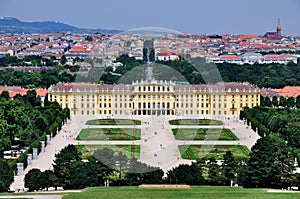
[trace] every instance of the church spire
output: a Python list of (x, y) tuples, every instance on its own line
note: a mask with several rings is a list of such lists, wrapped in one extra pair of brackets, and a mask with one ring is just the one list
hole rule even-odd
[(277, 30), (276, 28), (277, 36), (277, 37), (281, 37), (281, 29), (280, 18), (278, 18), (277, 25)]

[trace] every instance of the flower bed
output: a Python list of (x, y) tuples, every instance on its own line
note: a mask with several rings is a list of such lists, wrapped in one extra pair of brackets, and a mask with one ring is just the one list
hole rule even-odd
[(224, 123), (223, 122), (219, 120), (205, 119), (180, 119), (178, 120), (171, 120), (168, 122), (172, 125), (224, 125)]
[(223, 160), (223, 155), (227, 152), (225, 151), (230, 151), (233, 153), (234, 157), (243, 157), (248, 158), (250, 150), (245, 146), (235, 145), (217, 145), (213, 146), (201, 145), (189, 145), (191, 146), (185, 145), (179, 145), (179, 150), (183, 159), (195, 160), (203, 158), (207, 158), (208, 159), (213, 157), (217, 159), (218, 160)]
[(139, 140), (141, 135), (141, 131), (140, 129), (130, 128), (126, 128), (122, 129), (118, 128), (113, 128), (109, 129), (105, 128), (89, 128), (87, 129), (82, 129), (76, 139), (79, 140)]
[(88, 157), (93, 155), (94, 151), (95, 151), (98, 149), (108, 148), (114, 150), (116, 155), (117, 154), (120, 152), (121, 152), (129, 158), (134, 158), (138, 159), (140, 156), (140, 146), (138, 145), (77, 145), (77, 148), (79, 152), (81, 152), (83, 160), (84, 159), (88, 159)]
[(180, 128), (176, 129), (178, 128), (174, 129), (172, 129), (175, 139), (180, 140), (230, 140), (239, 140), (237, 136), (236, 137), (230, 129), (210, 128), (188, 129)]
[(141, 121), (140, 120), (124, 119), (98, 119), (94, 120), (90, 120), (86, 122), (86, 125), (141, 125)]

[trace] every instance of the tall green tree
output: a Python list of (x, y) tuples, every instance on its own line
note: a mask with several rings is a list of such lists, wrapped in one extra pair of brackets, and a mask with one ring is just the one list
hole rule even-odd
[(0, 98), (2, 98), (8, 100), (10, 99), (9, 92), (7, 91), (2, 91), (1, 96), (0, 94)]
[(190, 165), (182, 164), (167, 172), (167, 181), (170, 181), (170, 183), (175, 184), (183, 184), (196, 185), (200, 185), (204, 183), (204, 179), (202, 175), (202, 171), (200, 167), (199, 167), (197, 163), (193, 163)]
[(63, 65), (65, 65), (67, 61), (66, 57), (63, 55), (61, 58), (60, 63)]
[(224, 177), (225, 177), (226, 185), (230, 185), (231, 181), (235, 181), (236, 176), (237, 172), (236, 163), (232, 152), (227, 150), (223, 157), (222, 170)]
[(264, 137), (259, 139), (255, 145), (254, 145), (250, 154), (250, 158), (247, 164), (244, 168), (244, 175), (245, 177), (243, 183), (243, 187), (254, 187), (277, 188), (281, 188), (287, 185), (287, 183), (290, 178), (293, 171), (293, 160), (291, 156), (288, 151), (286, 144), (278, 135), (273, 134), (273, 135)]
[(54, 165), (53, 163), (54, 172), (56, 176), (59, 180), (59, 185), (64, 187), (68, 187), (68, 186), (71, 182), (71, 172), (73, 172), (69, 169), (74, 167), (73, 166), (76, 162), (80, 162), (81, 161), (81, 157), (77, 150), (77, 148), (73, 145), (68, 145), (60, 151), (61, 152), (55, 155)]
[(278, 107), (279, 104), (277, 96), (274, 96), (272, 99), (272, 103), (274, 107)]
[(0, 158), (0, 192), (6, 192), (8, 191), (11, 184), (14, 180), (14, 174), (13, 170), (8, 163), (7, 160), (5, 160)]
[(295, 98), (291, 97), (289, 97), (286, 101), (286, 106), (290, 108), (293, 108), (295, 105)]
[(299, 96), (297, 96), (295, 105), (297, 106), (295, 107), (299, 109), (300, 107), (300, 94)]
[(38, 169), (31, 169), (25, 176), (24, 181), (25, 183), (25, 187), (29, 189), (29, 191), (32, 191), (41, 189), (43, 185), (43, 182), (41, 182), (45, 179), (41, 178), (42, 174), (42, 172)]
[[(270, 107), (272, 107), (272, 103), (269, 97), (265, 97), (263, 98), (264, 100), (263, 99), (264, 102), (263, 106)], [(262, 99), (262, 98), (261, 97), (261, 99)]]
[(222, 173), (220, 165), (218, 165), (216, 160), (214, 159), (216, 158), (210, 158), (208, 164), (208, 181), (210, 185), (222, 185), (224, 184), (225, 178), (223, 174)]
[(94, 162), (87, 162), (77, 161), (70, 165), (70, 167), (66, 169), (69, 170), (69, 176), (65, 179), (66, 184), (63, 185), (64, 189), (82, 189), (87, 187), (91, 187), (98, 186), (99, 184), (99, 180), (97, 175), (98, 169), (98, 165)]

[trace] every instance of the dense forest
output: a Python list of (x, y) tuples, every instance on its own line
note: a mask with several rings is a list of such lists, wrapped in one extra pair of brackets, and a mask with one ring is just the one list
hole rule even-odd
[(250, 154), (250, 158), (247, 164), (245, 165), (244, 186), (249, 187), (272, 187), (277, 188), (286, 187), (294, 183), (294, 185), (299, 186), (300, 184), (300, 174), (293, 174), (295, 163), (295, 158), (297, 158), (299, 166), (300, 150), (300, 116), (300, 109), (280, 108), (256, 107), (251, 109), (247, 108), (241, 112), (240, 117), (242, 119), (246, 119), (248, 124), (250, 124), (253, 130), (257, 129), (259, 134), (262, 138), (257, 141)]
[[(53, 59), (43, 59), (38, 56), (29, 56), (22, 59), (21, 60), (15, 57), (8, 57), (0, 58), (0, 67), (11, 65), (16, 65), (23, 64), (24, 67), (29, 62), (39, 66), (46, 61), (48, 65), (53, 67), (51, 69), (38, 72), (29, 72), (15, 71), (9, 67), (0, 71), (0, 85), (12, 85), (32, 88), (33, 87), (41, 87), (46, 88), (59, 82), (89, 82), (109, 84), (114, 84), (118, 83), (124, 74), (133, 69), (137, 68), (132, 72), (138, 75), (134, 78), (144, 78), (144, 66), (145, 62), (126, 55), (122, 55), (116, 59), (116, 62), (121, 62), (124, 66), (118, 66), (114, 71), (112, 66), (102, 67), (94, 67), (88, 72), (80, 71), (78, 66), (65, 65), (65, 61), (60, 65)], [(193, 60), (157, 61), (156, 64), (165, 65), (170, 67), (181, 74), (190, 84), (209, 83), (213, 83), (217, 81), (234, 82), (248, 82), (256, 85), (262, 88), (281, 88), (285, 86), (293, 86), (300, 85), (300, 64), (295, 64), (291, 62), (285, 65), (281, 64), (260, 64), (256, 63), (252, 65), (247, 64), (241, 65), (227, 63), (217, 64), (210, 63), (206, 64), (202, 59), (191, 59)], [(163, 78), (164, 76), (159, 74), (161, 73), (158, 67), (154, 71), (154, 76), (158, 78)], [(90, 59), (85, 61), (90, 62), (94, 62)], [(133, 77), (126, 77), (130, 79)]]
[[(56, 103), (46, 101), (44, 107), (41, 106), (40, 97), (36, 96), (35, 90), (29, 90), (25, 96), (17, 95), (13, 99), (10, 99), (7, 91), (3, 91), (0, 96), (0, 168), (5, 167), (7, 168), (0, 171), (0, 191), (7, 191), (8, 188), (13, 179), (13, 172), (16, 168), (16, 163), (24, 163), (25, 169), (27, 165), (27, 154), (32, 152), (32, 148), (38, 148), (40, 153), (40, 141), (46, 141), (46, 134), (55, 136), (58, 130), (60, 130), (63, 124), (70, 116), (69, 109), (63, 109)], [(2, 159), (5, 150), (11, 150), (13, 145), (15, 150), (26, 149), (17, 159), (7, 160)]]
[(178, 71), (192, 84), (204, 83), (208, 83), (206, 79), (210, 79), (209, 76), (218, 76), (218, 70), (224, 82), (248, 82), (256, 85), (261, 88), (265, 88), (269, 87), (274, 88), (281, 88), (285, 86), (293, 86), (300, 85), (300, 63), (296, 64), (291, 62), (285, 65), (281, 64), (260, 64), (256, 63), (252, 65), (248, 64), (240, 65), (228, 63), (216, 64), (216, 68), (212, 63), (205, 64), (200, 60), (194, 61), (196, 60), (189, 61), (185, 60), (181, 61), (176, 60), (174, 61), (159, 62), (162, 64), (168, 65)]

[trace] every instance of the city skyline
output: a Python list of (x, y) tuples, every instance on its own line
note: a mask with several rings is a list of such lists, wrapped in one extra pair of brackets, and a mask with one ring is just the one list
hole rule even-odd
[(15, 17), (23, 21), (57, 21), (78, 27), (87, 28), (99, 28), (124, 30), (141, 27), (161, 27), (168, 28), (182, 32), (194, 33), (223, 34), (255, 34), (262, 35), (266, 32), (275, 31), (277, 19), (280, 18), (281, 22), (283, 35), (299, 35), (300, 28), (295, 25), (300, 18), (300, 13), (296, 11), (300, 5), (298, 1), (294, 0), (282, 1), (278, 0), (274, 1), (265, 1), (261, 2), (257, 0), (241, 2), (235, 0), (227, 1), (201, 2), (190, 0), (184, 2), (185, 5), (168, 1), (160, 2), (156, 0), (149, 2), (140, 2), (136, 0), (122, 1), (113, 0), (104, 2), (92, 1), (86, 1), (84, 5), (68, 1), (59, 1), (55, 0), (47, 3), (35, 0), (24, 1), (9, 0), (0, 0), (0, 11), (2, 16), (9, 17)]

